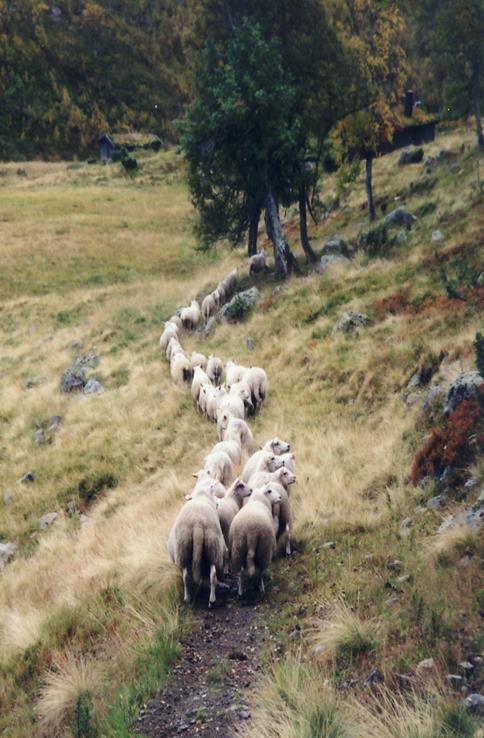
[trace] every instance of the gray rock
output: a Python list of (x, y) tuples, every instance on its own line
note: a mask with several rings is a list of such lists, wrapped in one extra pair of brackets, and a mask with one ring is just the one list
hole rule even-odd
[(352, 311), (345, 311), (340, 317), (334, 326), (332, 331), (333, 333), (341, 332), (347, 334), (357, 333), (359, 329), (371, 323), (370, 319), (366, 314)]
[(348, 250), (346, 242), (338, 235), (334, 235), (329, 239), (320, 247), (319, 252), (320, 256), (335, 255), (339, 255), (348, 256)]
[(329, 549), (334, 550), (336, 547), (336, 543), (332, 541), (327, 541), (329, 542), (324, 543), (322, 547), (324, 549)]
[(464, 708), (472, 713), (480, 716), (484, 715), (484, 696), (478, 693), (473, 693), (466, 697), (463, 703)]
[(16, 543), (10, 542), (5, 543), (0, 543), (0, 571), (2, 571), (7, 564), (14, 558), (17, 547)]
[(448, 391), (445, 409), (445, 415), (447, 415), (455, 409), (465, 400), (478, 397), (480, 393), (480, 388), (484, 381), (483, 377), (476, 371), (463, 373), (453, 382)]
[(444, 470), (439, 478), (438, 483), (440, 488), (446, 489), (452, 486), (455, 476), (453, 468), (451, 466), (447, 466)]
[(17, 484), (29, 484), (35, 482), (36, 477), (35, 472), (31, 471), (27, 471), (18, 481), (17, 479)]
[(471, 673), (474, 669), (474, 664), (473, 664), (469, 661), (462, 661), (464, 662), (459, 662), (458, 667), (465, 673)]
[(399, 598), (395, 595), (394, 595), (384, 601), (384, 605), (388, 607), (392, 607), (398, 604), (399, 602)]
[(348, 266), (351, 262), (348, 258), (342, 255), (330, 255), (322, 256), (320, 260), (317, 263), (315, 269), (317, 273), (321, 274), (328, 270), (331, 267), (337, 264)]
[(397, 559), (389, 561), (388, 561), (386, 567), (391, 571), (398, 573), (401, 571), (402, 567), (402, 561), (401, 561)]
[(444, 237), (443, 233), (439, 230), (436, 230), (432, 232), (432, 236), (431, 238), (432, 242), (436, 242), (440, 241), (444, 239)]
[(254, 340), (252, 337), (248, 337), (246, 340), (246, 348), (249, 350), (253, 350), (254, 348)]
[(9, 505), (12, 504), (13, 500), (13, 493), (10, 491), (8, 491), (4, 493), (3, 497), (3, 501), (5, 505)]
[(251, 714), (249, 710), (240, 710), (238, 713), (239, 718), (243, 720), (246, 720), (250, 718), (251, 716)]
[(402, 206), (395, 209), (386, 215), (383, 222), (386, 227), (404, 227), (408, 229), (412, 227), (412, 226), (417, 220), (416, 216), (413, 215)]
[(97, 367), (99, 363), (99, 357), (95, 354), (85, 354), (76, 358), (75, 363), (74, 361), (73, 369), (84, 367), (92, 368), (93, 369)]
[(74, 500), (70, 500), (67, 504), (66, 509), (66, 511), (69, 517), (73, 517), (76, 514), (77, 510), (76, 502)]
[(479, 286), (483, 286), (484, 284), (484, 272), (481, 272), (477, 278), (477, 283)]
[(45, 433), (44, 429), (40, 427), (40, 429), (35, 430), (32, 435), (33, 441), (41, 445), (43, 445), (48, 444), (50, 439), (49, 438)]
[(260, 291), (256, 287), (252, 287), (249, 289), (238, 293), (227, 303), (220, 310), (217, 315), (217, 319), (221, 322), (227, 320), (234, 322), (243, 319), (247, 313), (250, 312), (259, 301), (261, 297)]
[(402, 575), (395, 579), (396, 583), (401, 584), (409, 582), (411, 577), (407, 574), (408, 575)]
[(363, 684), (364, 688), (368, 688), (377, 682), (383, 682), (383, 675), (379, 669), (376, 667), (371, 670), (371, 671), (364, 681)]
[(104, 388), (102, 384), (98, 380), (94, 379), (89, 379), (85, 385), (83, 390), (84, 394), (101, 394), (104, 392)]
[(418, 674), (427, 673), (435, 669), (435, 663), (433, 658), (428, 658), (419, 662), (416, 668), (416, 671)]
[(409, 517), (408, 517), (403, 520), (402, 521), (399, 526), (398, 534), (400, 537), (404, 537), (408, 535), (413, 524), (414, 523), (413, 518)]
[(446, 505), (448, 501), (448, 497), (442, 494), (435, 496), (430, 499), (426, 502), (426, 508), (430, 510), (442, 509)]
[(480, 528), (484, 521), (484, 509), (481, 505), (478, 509), (466, 509), (455, 515), (448, 516), (439, 527), (437, 532), (442, 533), (460, 527), (465, 527), (472, 531)]
[(432, 166), (435, 162), (435, 157), (431, 156), (426, 156), (423, 161), (423, 163), (427, 166)]
[(205, 335), (208, 335), (214, 331), (217, 323), (215, 316), (211, 316), (208, 320), (205, 325), (204, 330)]
[(395, 239), (396, 243), (400, 244), (404, 243), (408, 240), (408, 236), (406, 232), (407, 231), (399, 231), (396, 235)]
[(39, 519), (39, 525), (40, 529), (45, 530), (55, 522), (58, 517), (58, 512), (52, 512), (43, 515)]
[(62, 416), (55, 415), (49, 418), (45, 422), (46, 430), (50, 432), (57, 432), (60, 430), (60, 426), (62, 421)]
[(83, 347), (83, 342), (79, 340), (75, 341), (70, 345), (70, 347), (71, 349), (76, 350), (81, 350)]
[(24, 387), (26, 389), (31, 389), (39, 385), (47, 382), (48, 378), (44, 376), (33, 376), (26, 380)]
[(76, 368), (72, 368), (66, 370), (62, 376), (60, 382), (60, 388), (61, 392), (68, 393), (78, 392), (82, 391), (86, 384), (85, 370), (82, 367)]
[(448, 683), (454, 688), (460, 689), (462, 687), (464, 680), (462, 676), (461, 675), (453, 674), (446, 674), (445, 678)]
[(407, 405), (407, 406), (412, 407), (416, 405), (420, 402), (421, 396), (417, 393), (410, 393), (407, 397), (405, 401)]

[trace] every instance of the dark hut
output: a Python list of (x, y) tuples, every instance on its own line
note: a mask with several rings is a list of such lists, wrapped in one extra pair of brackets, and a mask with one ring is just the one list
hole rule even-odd
[(105, 163), (111, 160), (112, 154), (115, 148), (115, 144), (114, 143), (108, 134), (103, 134), (98, 138), (98, 142), (100, 149), (100, 158), (103, 163)]
[[(435, 141), (435, 129), (437, 122), (436, 118), (428, 121), (422, 122), (414, 121), (407, 124), (395, 121), (393, 137), (391, 141), (382, 141), (380, 147), (381, 154), (387, 154), (398, 149), (405, 148), (409, 146), (418, 146)], [(408, 90), (405, 96), (404, 113), (405, 119), (412, 119), (414, 104), (414, 95), (412, 91)]]

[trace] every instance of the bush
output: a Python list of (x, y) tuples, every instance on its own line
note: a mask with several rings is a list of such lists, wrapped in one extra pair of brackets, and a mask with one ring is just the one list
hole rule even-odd
[(483, 378), (484, 376), (484, 338), (481, 333), (477, 333), (474, 340), (473, 344), (476, 357), (476, 366), (478, 371)]
[(398, 162), (399, 166), (410, 164), (418, 163), (422, 162), (424, 156), (424, 152), (423, 148), (418, 148), (411, 150), (404, 150), (401, 154)]
[(391, 249), (396, 244), (396, 236), (390, 236), (389, 227), (382, 223), (370, 229), (365, 233), (360, 233), (358, 237), (358, 246), (366, 252), (369, 258), (383, 258), (388, 256)]
[(127, 172), (131, 172), (137, 169), (138, 168), (138, 164), (137, 160), (133, 157), (129, 156), (122, 160), (122, 164), (124, 168)]
[(415, 215), (420, 218), (422, 218), (434, 212), (438, 207), (436, 201), (428, 201), (415, 210)]
[(112, 157), (111, 157), (113, 162), (121, 162), (128, 158), (128, 153), (125, 147), (121, 146), (122, 147), (116, 148), (113, 152)]
[(245, 318), (251, 310), (253, 306), (251, 302), (239, 295), (236, 295), (228, 306), (225, 314), (228, 320), (235, 321), (239, 321)]
[(473, 398), (461, 402), (458, 407), (450, 413), (443, 428), (437, 427), (433, 429), (430, 437), (416, 456), (411, 475), (411, 482), (415, 485), (426, 476), (439, 477), (447, 467), (452, 467), (456, 475), (456, 480), (462, 477), (467, 466), (475, 460), (476, 452), (484, 440), (484, 435), (482, 431), (482, 421), (484, 405), (484, 393), (481, 388), (481, 394), (479, 399)]

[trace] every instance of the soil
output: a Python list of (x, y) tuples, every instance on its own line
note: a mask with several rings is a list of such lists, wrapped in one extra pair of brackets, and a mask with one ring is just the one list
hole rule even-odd
[(237, 600), (236, 589), (232, 581), (229, 591), (217, 596), (219, 606), (211, 610), (206, 610), (206, 592), (202, 594), (195, 606), (195, 624), (190, 633), (182, 642), (181, 655), (171, 674), (165, 691), (149, 702), (142, 711), (133, 732), (152, 738), (168, 738), (181, 735), (187, 738), (198, 736), (228, 738), (236, 734), (236, 728), (245, 720), (250, 720), (250, 703), (246, 691), (253, 685), (261, 669), (259, 658), (261, 645), (268, 638), (264, 615), (270, 609), (267, 600), (251, 599)]

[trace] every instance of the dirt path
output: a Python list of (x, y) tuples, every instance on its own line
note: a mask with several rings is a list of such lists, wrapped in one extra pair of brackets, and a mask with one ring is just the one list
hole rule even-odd
[(250, 706), (245, 693), (252, 685), (261, 667), (258, 660), (261, 645), (267, 638), (264, 615), (269, 609), (268, 601), (250, 600), (238, 602), (233, 582), (229, 593), (219, 598), (222, 605), (212, 610), (206, 610), (206, 595), (196, 608), (197, 623), (190, 634), (182, 643), (182, 653), (170, 677), (166, 690), (151, 701), (141, 713), (134, 731), (150, 738), (169, 738), (180, 735), (189, 738), (199, 736), (229, 738), (235, 734), (235, 727), (244, 720), (250, 719)]

